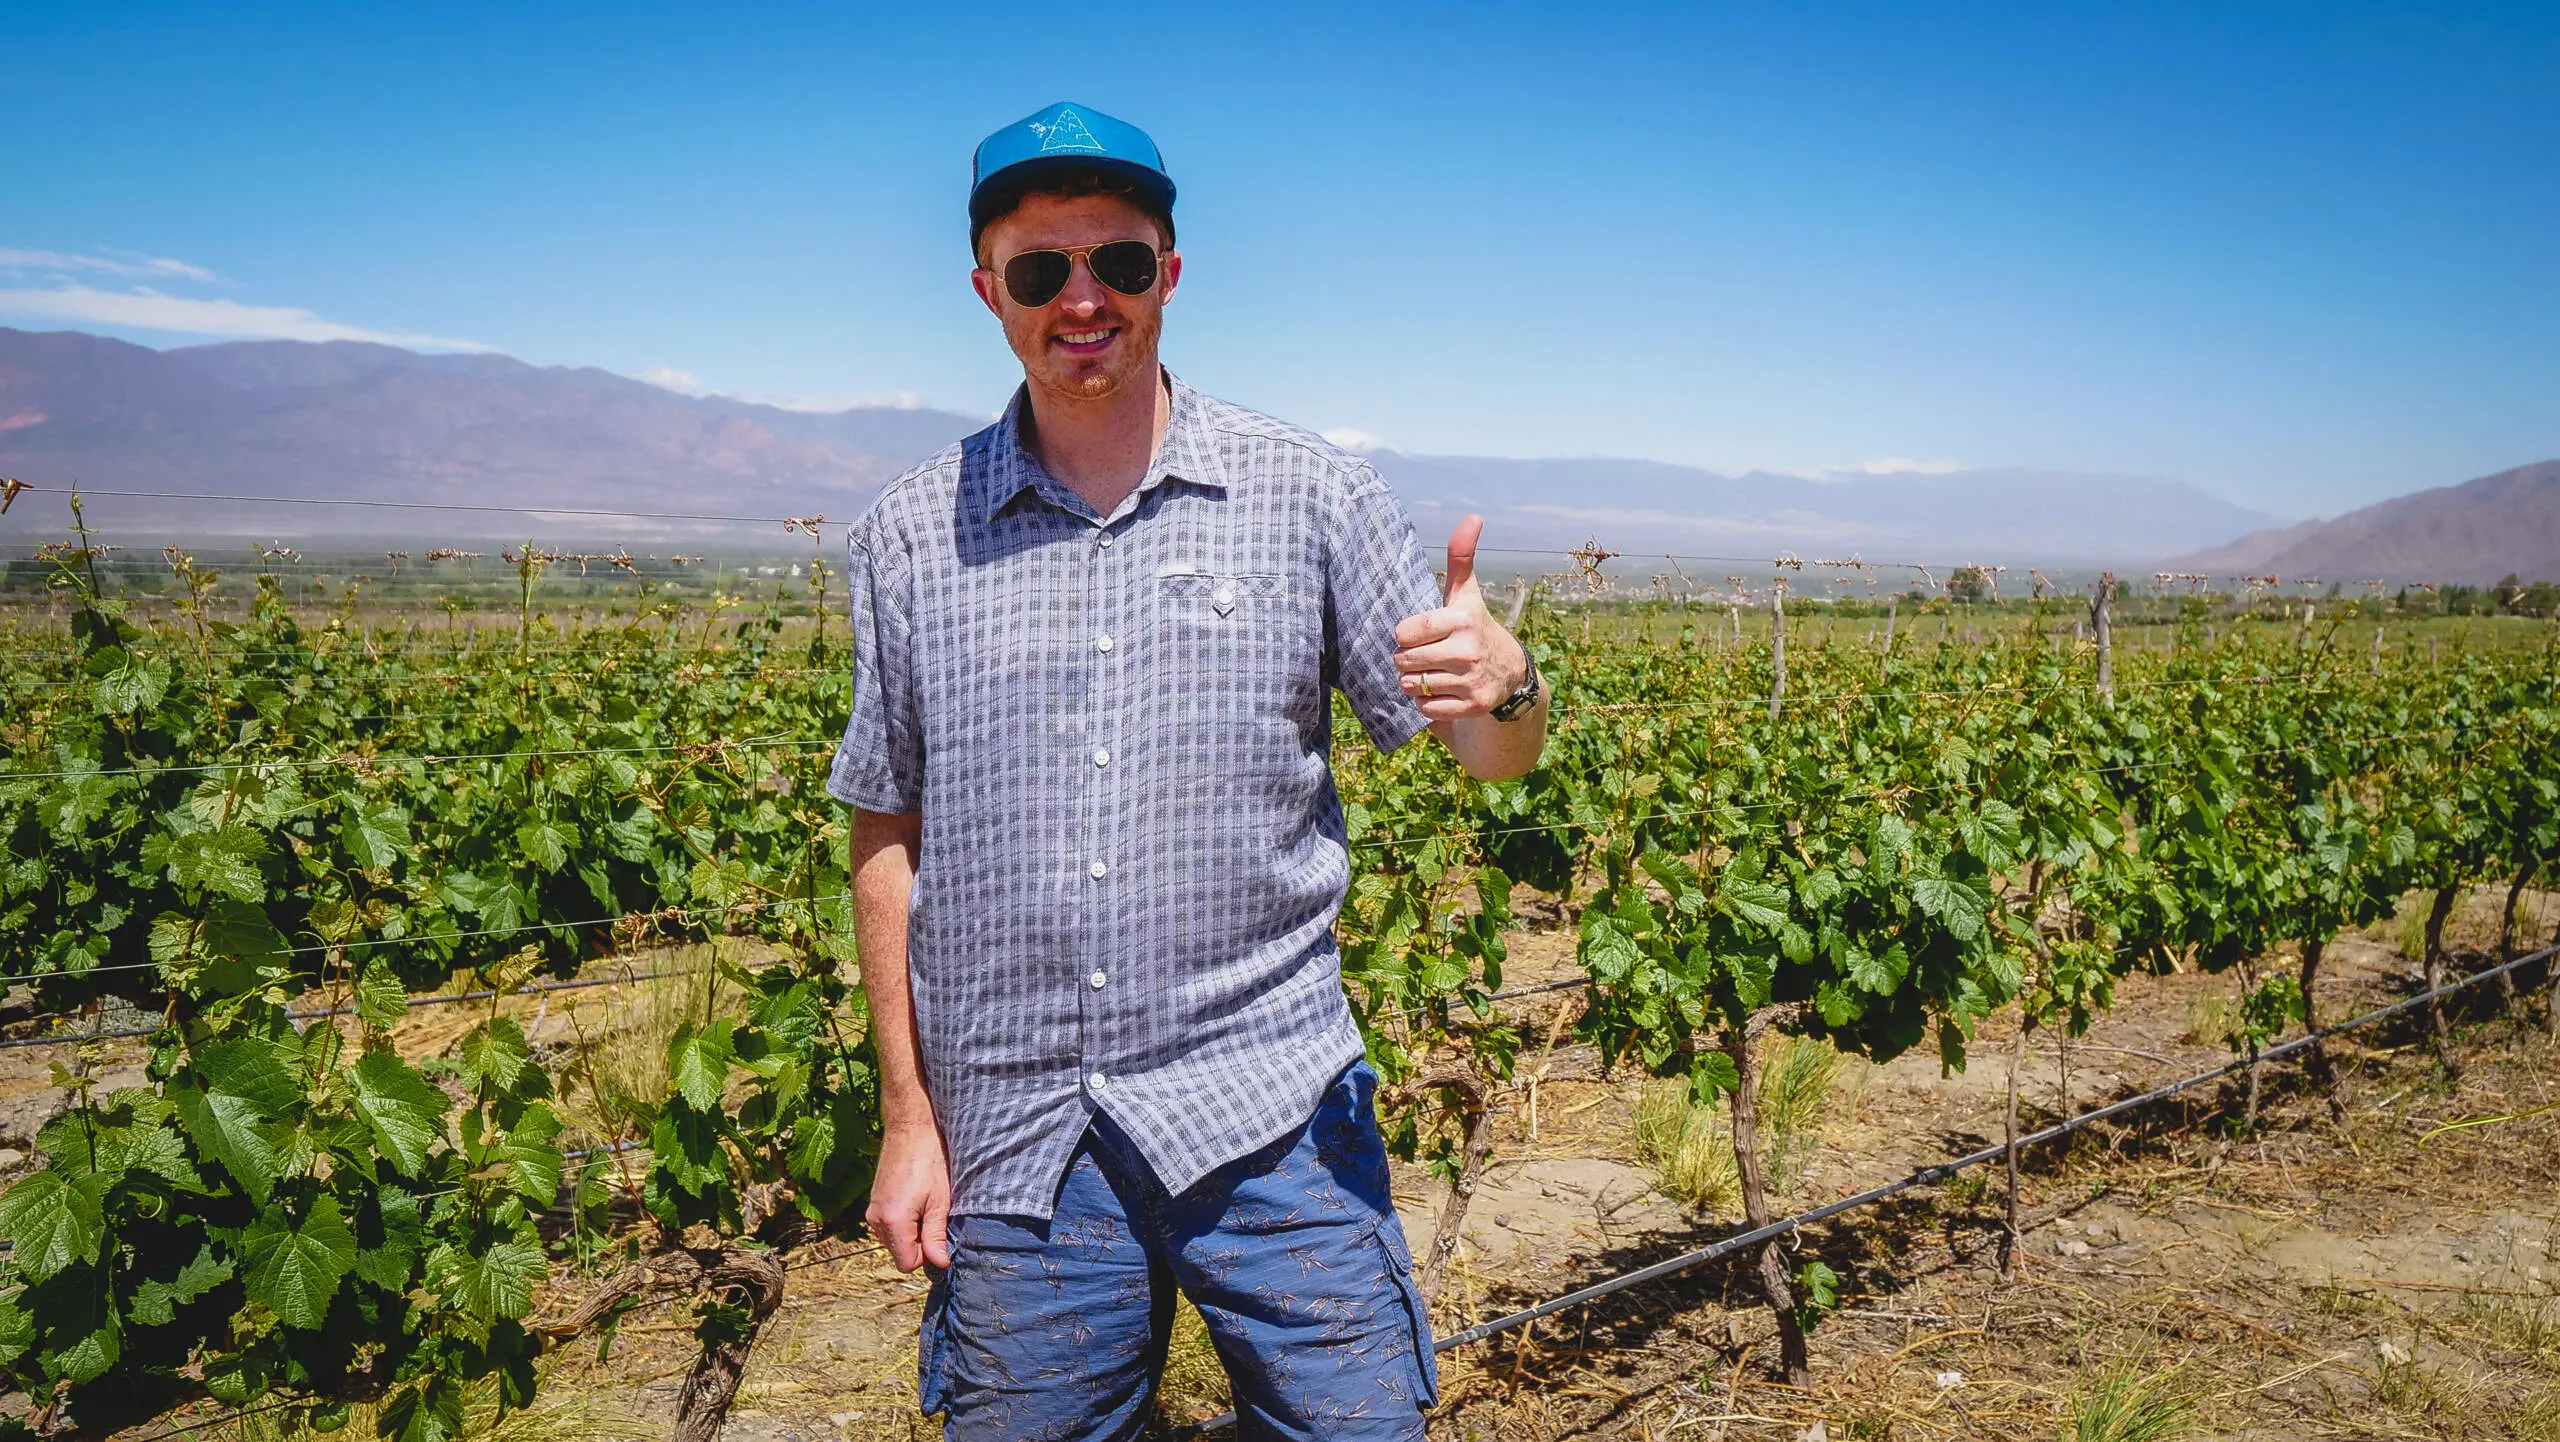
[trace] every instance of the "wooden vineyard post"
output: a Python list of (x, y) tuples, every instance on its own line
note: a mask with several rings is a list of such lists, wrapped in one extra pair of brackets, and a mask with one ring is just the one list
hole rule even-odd
[[(1742, 1027), (1727, 1027), (1722, 1045), (1734, 1064), (1738, 1081), (1731, 1102), (1732, 1137), (1747, 1226), (1755, 1230), (1768, 1224), (1770, 1217), (1757, 1136), (1758, 1041), (1772, 1018), (1765, 1010), (1752, 1016)], [(1800, 1388), (1810, 1385), (1809, 1352), (1783, 1259), (1781, 1242), (1774, 1238), (1760, 1245), (1758, 1263), (1763, 1289), (1779, 1330), (1783, 1365), (1789, 1385)]]
[(2345, 1114), (2332, 1061), (2317, 1036), (2318, 1030), (2315, 984), (2325, 951), (2326, 939), (2314, 937), (2302, 942), (2299, 980), (2305, 1029), (2313, 1038), (2308, 1049), (2308, 1070), (2327, 1098), (2334, 1122), (2344, 1123)]
[(1889, 597), (1887, 613), (1884, 626), (1882, 651), (1885, 655), (1890, 656), (1893, 643), (1898, 605), (1898, 597)]
[(2095, 637), (2098, 693), (2103, 700), (2113, 701), (2113, 689), (2111, 610), (2117, 583), (2115, 572), (2101, 572), (2091, 610), (2090, 625)]
[(2384, 639), (2384, 627), (2378, 623), (2375, 631), (2371, 663), (2371, 673), (2377, 677), (2381, 675), (2383, 663)]
[(2018, 1088), (2020, 1072), (2027, 1053), (2029, 1030), (2022, 1016), (2007, 1074), (2004, 1156), (2006, 1176), (2006, 1192), (2001, 1274), (2004, 1280), (2013, 1276), (2021, 1247), (2020, 1208), (2020, 1185), (2018, 1151)]
[(1780, 718), (1786, 681), (1785, 616), (1785, 579), (1781, 577), (1775, 580), (1773, 588), (1773, 676), (1768, 711), (1769, 718), (1774, 722)]

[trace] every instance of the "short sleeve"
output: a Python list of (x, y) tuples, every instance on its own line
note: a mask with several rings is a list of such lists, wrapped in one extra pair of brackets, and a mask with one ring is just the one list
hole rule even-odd
[(1410, 523), (1387, 484), (1365, 464), (1331, 512), (1325, 539), (1326, 625), (1333, 644), (1336, 681), (1372, 741), (1381, 751), (1394, 751), (1428, 726), (1416, 702), (1403, 692), (1395, 663), (1395, 627), (1405, 618), (1438, 607), (1443, 597)]
[(921, 810), (924, 773), (923, 732), (912, 667), (913, 571), (907, 549), (874, 518), (854, 527), (848, 541), (848, 571), (853, 657), (852, 709), (849, 721), (831, 769), (827, 790), (839, 801), (868, 811), (907, 815)]

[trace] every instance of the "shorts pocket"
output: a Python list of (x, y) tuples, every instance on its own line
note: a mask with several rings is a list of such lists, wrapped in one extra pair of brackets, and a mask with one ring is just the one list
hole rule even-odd
[(1410, 1325), (1412, 1346), (1419, 1385), (1418, 1406), (1426, 1411), (1438, 1403), (1436, 1353), (1427, 1306), (1413, 1277), (1410, 1254), (1399, 1222), (1392, 1214), (1382, 1219), (1374, 1234), (1385, 1255), (1387, 1278), (1396, 1291)]
[(948, 1411), (950, 1399), (948, 1368), (949, 1349), (947, 1319), (950, 1300), (950, 1273), (948, 1268), (934, 1276), (924, 1310), (919, 1335), (918, 1389), (919, 1410), (927, 1417)]

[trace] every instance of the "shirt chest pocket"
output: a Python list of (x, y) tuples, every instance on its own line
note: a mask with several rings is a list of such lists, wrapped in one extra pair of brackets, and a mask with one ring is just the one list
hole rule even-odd
[(1245, 629), (1271, 617), (1285, 600), (1284, 578), (1279, 575), (1196, 571), (1170, 571), (1157, 576), (1157, 596), (1161, 609), (1172, 619), (1188, 625), (1211, 629)]
[(1152, 602), (1156, 643), (1179, 683), (1180, 709), (1194, 720), (1287, 710), (1296, 673), (1303, 669), (1304, 638), (1298, 634), (1285, 576), (1185, 569), (1157, 575)]

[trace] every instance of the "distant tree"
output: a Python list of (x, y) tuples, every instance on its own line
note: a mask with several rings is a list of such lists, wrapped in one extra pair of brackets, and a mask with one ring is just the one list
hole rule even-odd
[(1951, 576), (1947, 587), (1950, 598), (1962, 604), (1978, 604), (1990, 596), (1990, 579), (1980, 567), (1964, 567), (1957, 569)]

